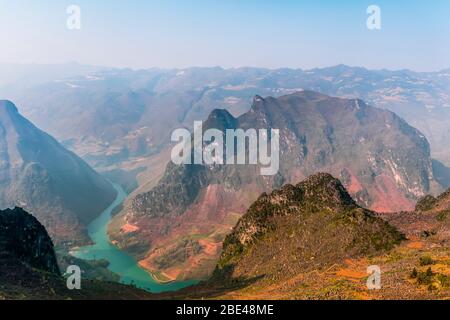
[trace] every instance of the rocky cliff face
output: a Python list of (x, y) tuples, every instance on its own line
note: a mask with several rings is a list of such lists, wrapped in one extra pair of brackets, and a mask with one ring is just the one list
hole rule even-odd
[(110, 183), (104, 179), (73, 153), (65, 149), (54, 139), (37, 128), (31, 123), (20, 115), (16, 107), (10, 101), (0, 101), (0, 208), (11, 208), (17, 206), (23, 207), (38, 218), (48, 230), (57, 243), (73, 245), (89, 242), (85, 226), (113, 201), (116, 193)]
[(26, 264), (33, 268), (59, 275), (60, 271), (57, 263), (52, 241), (45, 229), (38, 221), (38, 220), (19, 207), (14, 209), (0, 210), (0, 258), (2, 265), (11, 264)]
[[(168, 274), (182, 277), (205, 276), (220, 251), (220, 242), (233, 226), (237, 219), (262, 192), (269, 192), (287, 183), (294, 184), (317, 172), (328, 172), (341, 179), (345, 187), (359, 205), (383, 212), (390, 212), (413, 209), (415, 201), (426, 194), (440, 189), (432, 174), (429, 144), (422, 134), (391, 112), (374, 108), (360, 100), (334, 98), (310, 91), (304, 91), (274, 99), (256, 96), (250, 111), (237, 118), (222, 110), (215, 110), (205, 123), (203, 128), (232, 129), (280, 129), (280, 170), (275, 176), (260, 176), (260, 165), (191, 165), (177, 166), (169, 164), (165, 174), (157, 186), (149, 192), (137, 195), (131, 203), (116, 219), (116, 224), (123, 226), (112, 229), (112, 237), (119, 245), (133, 253), (150, 270), (163, 270)], [(184, 263), (171, 264), (164, 257), (169, 248), (173, 250), (186, 252)], [(193, 251), (194, 243), (203, 249)], [(187, 238), (191, 239), (186, 246), (183, 241)]]

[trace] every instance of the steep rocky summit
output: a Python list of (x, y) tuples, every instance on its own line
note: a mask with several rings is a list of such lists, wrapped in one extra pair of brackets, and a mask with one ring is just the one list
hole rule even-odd
[(89, 241), (86, 230), (86, 225), (114, 200), (116, 193), (111, 184), (89, 167), (86, 163), (71, 152), (65, 149), (53, 138), (40, 130), (20, 115), (15, 105), (8, 101), (0, 101), (0, 208), (12, 208), (16, 206), (22, 207), (39, 219), (47, 229), (56, 243), (71, 245), (85, 243)]
[(84, 299), (139, 299), (150, 298), (151, 294), (133, 287), (111, 282), (97, 281), (86, 279), (82, 269), (82, 284), (80, 290), (68, 290), (66, 280), (62, 277), (57, 261), (52, 241), (45, 228), (36, 218), (20, 208), (0, 210), (0, 300), (7, 299), (49, 299), (53, 300)]

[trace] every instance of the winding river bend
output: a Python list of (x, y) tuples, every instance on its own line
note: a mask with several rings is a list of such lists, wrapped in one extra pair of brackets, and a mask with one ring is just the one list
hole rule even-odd
[(196, 283), (198, 281), (173, 282), (166, 284), (162, 284), (155, 281), (150, 274), (140, 267), (134, 258), (110, 243), (107, 228), (112, 217), (111, 212), (126, 199), (127, 195), (120, 185), (113, 184), (118, 193), (116, 199), (108, 208), (103, 211), (101, 215), (88, 226), (88, 232), (94, 244), (90, 246), (82, 247), (75, 251), (71, 252), (72, 255), (78, 258), (86, 260), (98, 260), (103, 259), (109, 261), (109, 270), (117, 274), (121, 277), (120, 282), (126, 284), (133, 284), (138, 287), (154, 293), (169, 291), (175, 291)]

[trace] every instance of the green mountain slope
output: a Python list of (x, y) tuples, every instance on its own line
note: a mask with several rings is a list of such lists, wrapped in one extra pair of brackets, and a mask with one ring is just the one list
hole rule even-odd
[(335, 263), (341, 262), (346, 258), (354, 258), (379, 253), (391, 249), (402, 240), (401, 234), (384, 221), (376, 217), (374, 213), (358, 206), (353, 200), (339, 181), (328, 174), (317, 174), (296, 185), (286, 185), (282, 189), (261, 196), (240, 220), (231, 234), (227, 236), (224, 242), (222, 254), (215, 273), (216, 277), (225, 276), (233, 278), (265, 276), (275, 279), (313, 270), (323, 270)]

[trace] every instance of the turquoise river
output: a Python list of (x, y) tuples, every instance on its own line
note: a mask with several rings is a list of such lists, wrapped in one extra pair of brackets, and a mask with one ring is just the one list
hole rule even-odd
[(140, 267), (134, 258), (110, 243), (109, 237), (107, 233), (107, 228), (112, 216), (112, 211), (126, 199), (127, 195), (121, 186), (113, 184), (118, 193), (114, 202), (95, 220), (88, 226), (88, 232), (94, 244), (89, 246), (80, 248), (70, 253), (75, 257), (86, 260), (96, 260), (103, 259), (109, 261), (109, 270), (119, 275), (121, 278), (120, 282), (126, 284), (132, 284), (138, 287), (154, 293), (169, 291), (175, 291), (196, 283), (196, 281), (174, 282), (163, 284), (156, 282), (150, 275), (150, 274)]

